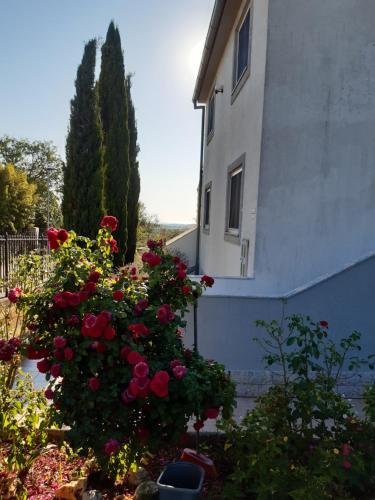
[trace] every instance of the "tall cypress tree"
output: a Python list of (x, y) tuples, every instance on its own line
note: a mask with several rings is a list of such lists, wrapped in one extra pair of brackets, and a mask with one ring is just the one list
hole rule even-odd
[(104, 212), (103, 202), (104, 160), (102, 144), (102, 136), (95, 83), (96, 40), (90, 40), (85, 46), (82, 61), (78, 69), (75, 84), (76, 94), (71, 103), (70, 125), (66, 145), (66, 165), (64, 171), (63, 201), (62, 208), (65, 226), (87, 236), (94, 237), (97, 231), (100, 219)]
[(134, 106), (131, 95), (131, 75), (127, 75), (126, 80), (126, 86), (128, 113), (128, 127), (130, 140), (129, 145), (130, 176), (129, 183), (129, 188), (127, 204), (128, 224), (128, 239), (125, 259), (125, 263), (130, 263), (134, 261), (136, 246), (138, 219), (138, 208), (140, 189), (140, 185), (139, 166), (137, 160), (137, 156), (139, 151), (139, 147), (137, 143), (137, 129)]
[(112, 21), (109, 26), (105, 42), (102, 47), (102, 54), (101, 69), (99, 81), (99, 99), (104, 141), (106, 170), (105, 179), (105, 196), (107, 213), (116, 216), (119, 220), (119, 227), (116, 233), (116, 238), (118, 242), (119, 252), (115, 257), (115, 264), (119, 265), (124, 264), (127, 238), (127, 202), (130, 172), (129, 155), (129, 145), (128, 114), (125, 81), (124, 62), (119, 31)]

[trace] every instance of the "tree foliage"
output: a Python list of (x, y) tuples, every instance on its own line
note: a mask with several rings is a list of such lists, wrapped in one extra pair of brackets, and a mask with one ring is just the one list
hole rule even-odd
[(95, 82), (96, 40), (90, 40), (85, 47), (82, 61), (78, 69), (75, 85), (77, 93), (71, 102), (70, 126), (66, 146), (66, 166), (64, 172), (63, 208), (64, 223), (67, 227), (87, 236), (93, 237), (96, 233), (96, 228), (104, 211), (103, 188), (104, 165), (103, 160), (102, 137), (97, 102), (97, 94)]
[(35, 211), (35, 217), (33, 224), (38, 227), (47, 228), (47, 206), (49, 206), (50, 224), (59, 225), (61, 221), (61, 212), (59, 196), (62, 189), (63, 162), (52, 142), (48, 141), (31, 141), (27, 139), (19, 139), (5, 135), (0, 140), (0, 163), (5, 164), (12, 164), (18, 169), (26, 173), (28, 181), (36, 184)]
[(115, 264), (120, 266), (124, 261), (126, 249), (128, 220), (127, 221), (127, 203), (130, 173), (129, 154), (128, 105), (125, 82), (124, 61), (119, 31), (112, 21), (109, 26), (105, 42), (102, 47), (101, 71), (99, 81), (99, 100), (104, 142), (106, 171), (104, 180), (106, 206), (107, 212), (117, 217), (120, 222), (118, 234), (119, 253), (115, 256)]
[(31, 225), (34, 217), (34, 210), (36, 198), (36, 185), (28, 181), (26, 173), (15, 168), (11, 163), (7, 165), (0, 165), (0, 233), (6, 232), (15, 233)]
[(129, 182), (129, 187), (127, 203), (128, 227), (128, 236), (125, 263), (133, 263), (136, 250), (138, 218), (138, 209), (140, 189), (140, 183), (139, 168), (137, 160), (137, 156), (139, 151), (139, 147), (137, 143), (137, 126), (135, 116), (135, 110), (131, 95), (131, 75), (127, 75), (126, 82), (128, 113), (129, 147), (130, 177)]

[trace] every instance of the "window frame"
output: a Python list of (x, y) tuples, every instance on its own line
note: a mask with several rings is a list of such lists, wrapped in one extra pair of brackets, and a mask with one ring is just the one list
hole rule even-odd
[[(207, 129), (206, 134), (207, 140), (207, 144), (210, 142), (214, 134), (215, 128), (215, 121), (216, 101), (215, 84), (210, 94), (210, 96), (208, 100), (207, 113)], [(210, 110), (213, 109), (212, 114), (212, 127), (209, 131), (210, 117)], [(213, 104), (213, 108), (211, 108), (211, 103)]]
[[(212, 181), (210, 181), (210, 182), (206, 184), (204, 189), (203, 196), (203, 212), (202, 229), (204, 233), (209, 234), (210, 230), (211, 222), (211, 212), (212, 190)], [(208, 208), (206, 202), (207, 200), (206, 195), (208, 191), (210, 194)], [(205, 224), (207, 211), (207, 207), (208, 209), (208, 221), (209, 219), (208, 225)]]
[[(244, 153), (230, 165), (227, 170), (226, 204), (225, 223), (224, 238), (225, 240), (239, 245), (241, 240), (242, 221), (243, 205), (244, 182), (245, 178), (245, 164), (246, 154)], [(231, 209), (231, 179), (237, 174), (242, 171), (241, 180), (240, 192), (239, 207), (239, 228), (230, 228), (229, 224)]]
[[(252, 47), (253, 25), (253, 3), (251, 0), (245, 7), (235, 31), (234, 47), (233, 60), (232, 81), (232, 85), (231, 104), (234, 102), (248, 78), (250, 74), (251, 57)], [(237, 78), (238, 57), (239, 41), (239, 34), (243, 26), (246, 19), (247, 15), (249, 15), (249, 42), (247, 58), (247, 63), (246, 67), (243, 71), (238, 79)]]

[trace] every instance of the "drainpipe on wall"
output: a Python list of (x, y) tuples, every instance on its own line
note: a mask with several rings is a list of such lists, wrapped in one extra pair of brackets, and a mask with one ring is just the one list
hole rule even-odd
[[(202, 189), (203, 177), (203, 164), (204, 142), (204, 134), (205, 112), (205, 105), (197, 105), (197, 101), (194, 101), (194, 109), (198, 109), (202, 111), (201, 128), (201, 134), (200, 157), (200, 166), (199, 177), (198, 194), (197, 217), (197, 231), (196, 248), (196, 252), (195, 273), (199, 275), (200, 267), (200, 244), (201, 222)], [(198, 348), (198, 337), (197, 314), (197, 304), (194, 304), (193, 312), (194, 326), (194, 351), (197, 352)]]

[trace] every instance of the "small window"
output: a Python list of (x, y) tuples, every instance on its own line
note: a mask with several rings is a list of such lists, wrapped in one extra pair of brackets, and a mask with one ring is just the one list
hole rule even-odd
[(236, 33), (235, 46), (234, 70), (233, 73), (233, 88), (235, 88), (249, 67), (250, 61), (250, 46), (251, 34), (250, 32), (251, 10), (249, 9), (246, 14)]
[(203, 223), (203, 227), (206, 231), (209, 230), (210, 224), (210, 216), (211, 196), (211, 185), (209, 185), (205, 188), (204, 197), (204, 210)]
[(207, 132), (207, 137), (209, 140), (212, 136), (214, 131), (215, 109), (215, 93), (214, 90), (209, 100), (208, 107), (208, 111)]
[(229, 192), (228, 215), (228, 223), (227, 227), (228, 231), (233, 234), (239, 234), (240, 224), (241, 199), (242, 187), (242, 166), (229, 173)]

